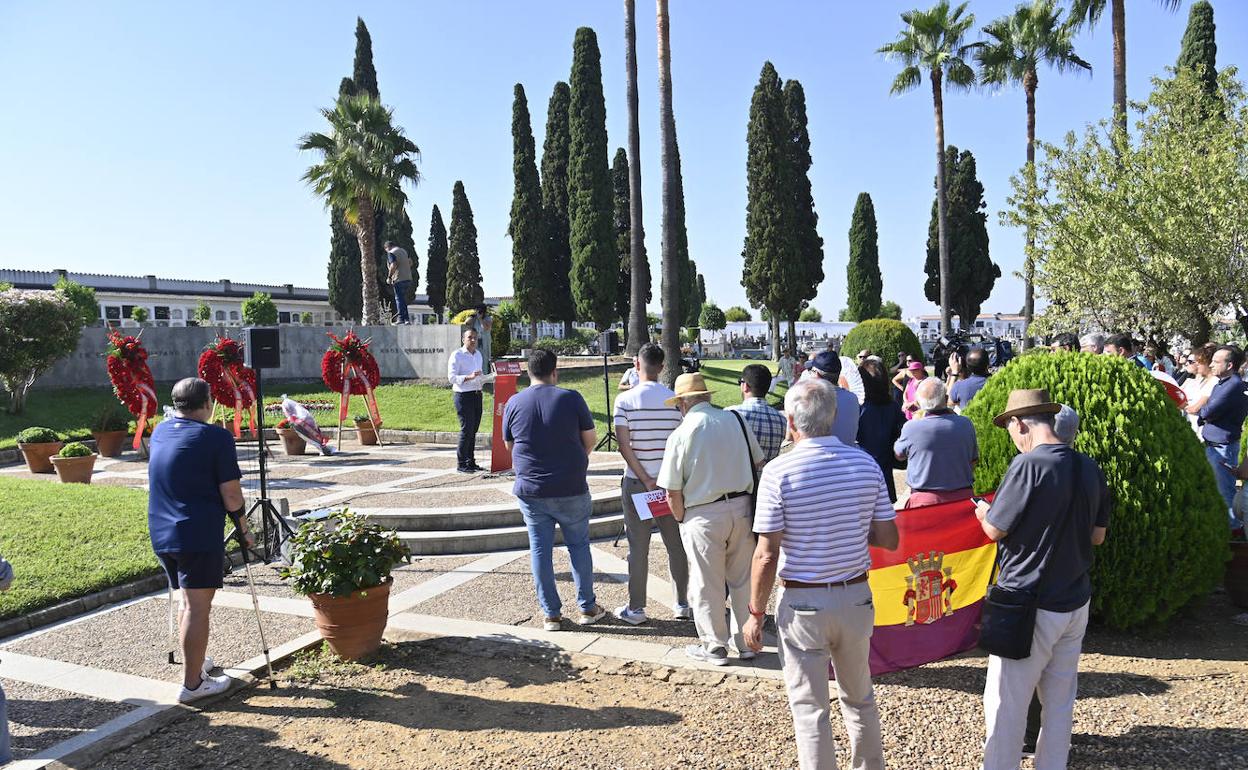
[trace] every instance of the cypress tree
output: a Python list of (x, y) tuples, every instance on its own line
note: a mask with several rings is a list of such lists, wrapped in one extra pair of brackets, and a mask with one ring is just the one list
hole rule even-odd
[(1180, 54), (1177, 63), (1179, 69), (1187, 68), (1198, 71), (1205, 92), (1211, 96), (1217, 96), (1217, 79), (1216, 62), (1217, 50), (1213, 7), (1207, 0), (1197, 0), (1190, 8), (1188, 24), (1182, 39)]
[(882, 280), (879, 264), (877, 224), (872, 199), (868, 193), (862, 192), (858, 196), (853, 212), (849, 234), (849, 257), (847, 269), (848, 314), (850, 320), (857, 322), (879, 317), (882, 298)]
[(359, 93), (367, 93), (376, 98), (380, 99), (377, 76), (373, 61), (371, 36), (362, 18), (357, 17), (356, 40), (356, 46), (352, 79), (354, 86), (353, 95)]
[(612, 176), (614, 211), (614, 229), (616, 236), (616, 250), (619, 260), (619, 267), (615, 305), (617, 317), (627, 325), (631, 300), (631, 229), (629, 164), (627, 154), (624, 148), (617, 148), (612, 165)]
[(435, 203), (432, 209), (431, 222), (428, 241), (427, 290), (428, 303), (440, 320), (446, 305), (446, 296), (448, 260), (448, 248), (447, 231), (438, 207)]
[(794, 250), (790, 259), (798, 280), (787, 287), (794, 302), (789, 310), (790, 332), (793, 333), (792, 321), (800, 310), (802, 302), (813, 300), (823, 279), (823, 240), (817, 232), (818, 217), (815, 207), (809, 173), (812, 163), (804, 89), (797, 79), (786, 81), (783, 90), (785, 113), (788, 124), (788, 183), (792, 208), (791, 217), (791, 236), (794, 242)]
[(570, 82), (571, 107), (569, 114), (568, 211), (569, 237), (572, 259), (572, 291), (578, 317), (594, 322), (600, 330), (608, 328), (615, 313), (615, 295), (618, 266), (612, 222), (612, 193), (608, 162), (605, 101), (603, 95), (599, 49), (594, 31), (586, 26), (576, 31)]
[(546, 257), (550, 272), (549, 295), (546, 315), (548, 320), (565, 322), (565, 335), (570, 335), (572, 322), (577, 319), (571, 292), (571, 255), (569, 242), (568, 195), (568, 168), (570, 143), (569, 128), (570, 88), (566, 82), (556, 82), (549, 101), (541, 171), (542, 199), (548, 252)]
[[(961, 329), (971, 329), (983, 303), (989, 297), (996, 279), (1000, 277), (1000, 268), (990, 260), (983, 185), (978, 179), (975, 159), (970, 151), (959, 151), (957, 147), (949, 144), (946, 149), (946, 229), (950, 255), (951, 315), (957, 315)], [(925, 295), (929, 301), (939, 302), (940, 292), (938, 203), (934, 200), (927, 244)]]
[(512, 277), (515, 300), (521, 312), (530, 319), (532, 335), (535, 340), (537, 322), (547, 317), (548, 284), (551, 270), (547, 260), (549, 251), (544, 232), (540, 183), (536, 163), (536, 152), (526, 94), (521, 84), (515, 84), (512, 123), (514, 186), (508, 233), (512, 240)]
[(461, 180), (454, 184), (446, 278), (446, 300), (448, 308), (452, 313), (479, 306), (484, 300), (477, 243), (477, 232), (473, 219), (473, 213)]
[(329, 303), (342, 318), (357, 321), (361, 318), (362, 302), (362, 275), (360, 265), (358, 241), (354, 227), (347, 222), (340, 209), (331, 208), (331, 237), (329, 262), (327, 271)]

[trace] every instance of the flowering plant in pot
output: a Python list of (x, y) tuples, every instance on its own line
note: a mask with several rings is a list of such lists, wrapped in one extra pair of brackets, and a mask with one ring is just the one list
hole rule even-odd
[(292, 539), (292, 565), (278, 570), (281, 577), (289, 581), (294, 592), (311, 598), (319, 631), (336, 655), (345, 660), (357, 660), (370, 654), (379, 648), (388, 615), (388, 600), (392, 583), (391, 572), (394, 566), (411, 558), (395, 531), (383, 529), (363, 516), (344, 509), (335, 520), (304, 525)]
[(276, 424), (275, 429), (282, 441), (285, 451), (287, 455), (304, 455), (306, 448), (306, 441), (292, 428), (288, 418), (284, 418)]
[(129, 413), (122, 411), (117, 405), (109, 404), (102, 408), (97, 414), (92, 424), (92, 435), (95, 440), (98, 454), (105, 457), (118, 457), (121, 453), (123, 443), (128, 434), (129, 418)]
[(56, 432), (49, 428), (43, 427), (30, 427), (19, 432), (16, 438), (18, 446), (31, 473), (53, 473), (53, 466), (49, 458), (55, 454), (63, 447), (64, 443)]
[(353, 419), (356, 427), (359, 440), (362, 445), (376, 445), (378, 442), (378, 438), (375, 425), (370, 417), (366, 415), (356, 415)]
[(55, 455), (49, 458), (59, 478), (62, 483), (90, 483), (97, 455), (91, 449), (81, 442), (73, 442), (66, 445)]

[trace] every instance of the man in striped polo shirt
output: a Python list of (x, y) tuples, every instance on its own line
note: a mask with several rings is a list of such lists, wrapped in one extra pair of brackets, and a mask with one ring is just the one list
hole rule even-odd
[(783, 587), (776, 607), (780, 653), (794, 724), (801, 770), (836, 768), (835, 749), (830, 723), (828, 663), (834, 664), (840, 704), (851, 746), (852, 768), (884, 768), (879, 716), (870, 679), (869, 651), (875, 613), (866, 574), (870, 564), (868, 545), (894, 550), (900, 539), (880, 466), (865, 451), (846, 445), (832, 435), (838, 398), (832, 385), (820, 380), (802, 380), (785, 394), (785, 412), (795, 444), (790, 452), (765, 466), (760, 481), (753, 529), (759, 536), (752, 563), (750, 617), (744, 630), (746, 643), (755, 651), (762, 650), (762, 624), (777, 571)]
[(668, 555), (669, 567), (675, 592), (676, 618), (686, 620), (693, 618), (687, 597), (688, 565), (678, 522), (670, 515), (648, 520), (639, 519), (631, 495), (658, 489), (656, 478), (661, 467), (667, 438), (682, 420), (680, 410), (665, 403), (675, 393), (658, 381), (664, 361), (664, 351), (655, 343), (645, 343), (635, 359), (638, 382), (626, 391), (619, 393), (615, 402), (614, 425), (626, 467), (621, 483), (621, 498), (629, 547), (629, 604), (615, 609), (615, 616), (635, 626), (646, 621), (648, 562), (653, 521), (657, 525)]

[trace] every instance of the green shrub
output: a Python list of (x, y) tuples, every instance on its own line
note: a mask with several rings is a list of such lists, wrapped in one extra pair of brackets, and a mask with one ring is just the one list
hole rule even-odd
[(278, 570), (281, 577), (291, 581), (292, 590), (301, 595), (326, 594), (339, 597), (379, 586), (388, 579), (394, 566), (410, 558), (408, 551), (394, 531), (388, 531), (364, 517), (344, 509), (337, 518), (336, 526), (332, 529), (323, 522), (303, 525), (292, 539), (293, 549), (292, 566)]
[(49, 428), (43, 427), (30, 427), (18, 432), (16, 440), (20, 444), (54, 443), (62, 440), (56, 432)]
[(252, 297), (244, 300), (241, 307), (242, 317), (245, 324), (249, 326), (272, 326), (278, 324), (279, 312), (270, 294), (257, 291), (253, 293)]
[(149, 313), (147, 309), (141, 306), (135, 306), (132, 310), (130, 315), (132, 320), (141, 325), (147, 322), (149, 317)]
[(846, 336), (842, 345), (843, 354), (853, 357), (860, 350), (867, 349), (881, 358), (886, 367), (896, 366), (898, 354), (903, 352), (920, 360), (925, 360), (920, 340), (904, 322), (882, 318), (864, 321), (856, 325)]
[(80, 442), (72, 442), (62, 447), (58, 454), (61, 457), (67, 458), (80, 457), (86, 457), (95, 453), (87, 446)]
[(559, 356), (578, 355), (585, 352), (589, 343), (584, 330), (574, 329), (572, 337), (560, 339), (549, 337), (540, 337), (532, 347), (550, 350)]
[(106, 405), (98, 412), (92, 423), (91, 429), (96, 432), (102, 432), (124, 431), (128, 429), (131, 415), (115, 403)]
[(518, 351), (518, 349), (513, 350), (513, 344), (510, 327), (511, 323), (523, 323), (524, 317), (518, 305), (513, 300), (505, 300), (494, 309), (491, 333), (491, 357), (498, 358)]
[(1226, 510), (1199, 440), (1156, 380), (1136, 364), (1116, 358), (1064, 352), (1016, 358), (991, 378), (963, 413), (976, 425), (981, 459), (975, 471), (975, 489), (982, 493), (996, 488), (1016, 451), (1006, 431), (993, 426), (992, 417), (1004, 410), (1009, 391), (1018, 388), (1046, 388), (1054, 401), (1070, 405), (1080, 415), (1080, 428), (1074, 447), (1096, 459), (1105, 474), (1114, 500), (1108, 538), (1094, 553), (1092, 612), (1113, 627), (1123, 628), (1163, 622), (1192, 600), (1206, 594), (1220, 581), (1228, 555)]

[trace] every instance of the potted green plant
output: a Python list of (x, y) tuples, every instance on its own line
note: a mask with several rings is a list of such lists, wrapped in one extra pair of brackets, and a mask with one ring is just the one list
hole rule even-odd
[(292, 539), (292, 565), (278, 570), (281, 577), (290, 581), (293, 591), (310, 598), (319, 631), (335, 654), (345, 660), (357, 660), (378, 650), (388, 617), (388, 600), (392, 584), (391, 571), (399, 563), (410, 560), (408, 550), (394, 531), (383, 529), (363, 516), (344, 509), (334, 520), (304, 525)]
[(56, 432), (49, 428), (43, 427), (30, 427), (19, 432), (17, 436), (17, 444), (31, 473), (53, 473), (53, 466), (49, 458), (58, 452), (65, 444)]
[(109, 404), (99, 411), (92, 425), (92, 434), (95, 440), (98, 454), (105, 457), (118, 457), (122, 451), (122, 446), (128, 434), (129, 413), (121, 411), (116, 404)]
[(97, 456), (91, 449), (81, 442), (71, 442), (60, 449), (59, 453), (49, 458), (61, 483), (91, 483), (94, 465)]
[(353, 419), (356, 427), (359, 440), (362, 445), (376, 445), (378, 442), (378, 436), (374, 425), (370, 417), (366, 415), (356, 415)]
[(306, 441), (290, 426), (290, 422), (288, 418), (284, 418), (276, 424), (275, 429), (282, 441), (286, 455), (304, 455), (306, 447)]

